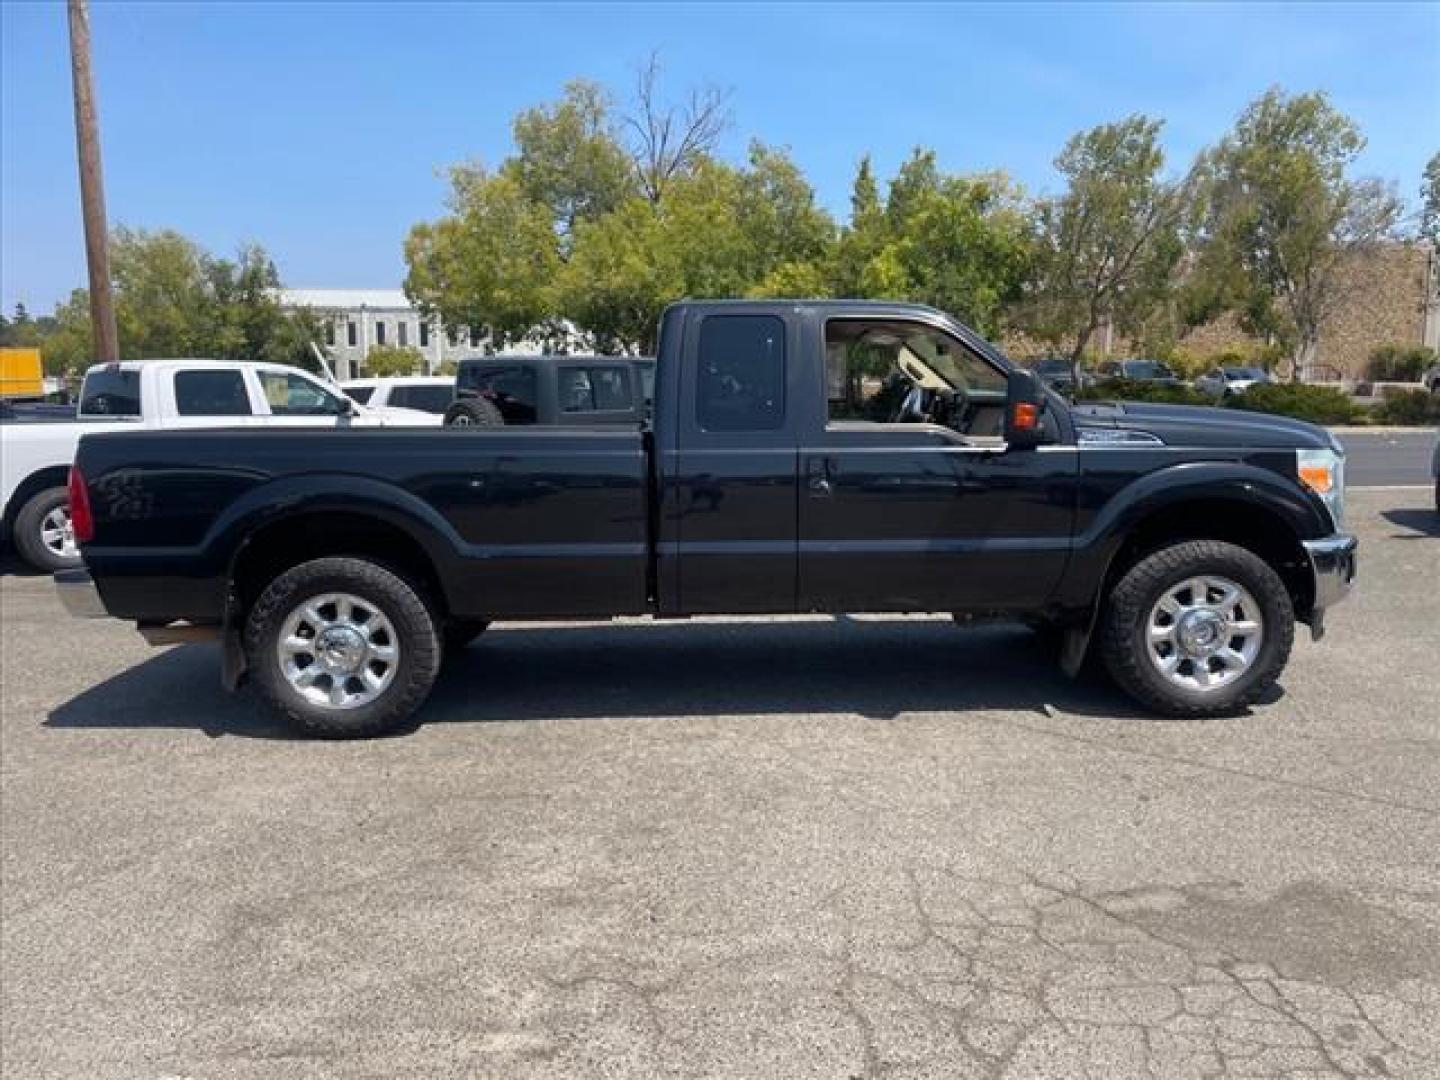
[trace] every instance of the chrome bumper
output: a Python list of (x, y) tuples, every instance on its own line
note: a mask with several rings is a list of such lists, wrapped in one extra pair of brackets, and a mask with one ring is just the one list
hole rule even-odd
[(1356, 553), (1358, 542), (1354, 535), (1336, 534), (1319, 540), (1302, 542), (1310, 561), (1314, 583), (1314, 626), (1320, 623), (1320, 613), (1346, 597), (1351, 589), (1356, 570)]
[(53, 576), (56, 589), (63, 606), (71, 616), (82, 618), (106, 618), (108, 614), (89, 572), (83, 568), (56, 571)]

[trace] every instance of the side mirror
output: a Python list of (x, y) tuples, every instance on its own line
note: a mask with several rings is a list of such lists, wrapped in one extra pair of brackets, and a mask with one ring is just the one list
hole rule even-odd
[(1008, 450), (1026, 450), (1034, 448), (1043, 441), (1043, 428), (1041, 420), (1046, 401), (1041, 382), (1033, 372), (1017, 368), (1008, 375), (1004, 428), (1004, 436)]

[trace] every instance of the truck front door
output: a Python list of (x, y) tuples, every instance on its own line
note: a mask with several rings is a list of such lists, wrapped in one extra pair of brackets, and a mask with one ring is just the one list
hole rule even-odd
[(800, 450), (799, 551), (799, 603), (804, 610), (998, 610), (1033, 607), (1050, 595), (1065, 564), (1072, 522), (1076, 457), (1072, 446), (1008, 451), (1002, 438), (1006, 373), (939, 326), (904, 319), (826, 318), (815, 331), (825, 352), (823, 410), (814, 418)]

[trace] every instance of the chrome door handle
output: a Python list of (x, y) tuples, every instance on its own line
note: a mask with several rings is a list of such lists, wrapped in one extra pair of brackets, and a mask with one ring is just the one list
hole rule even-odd
[(832, 462), (827, 458), (816, 457), (808, 459), (807, 468), (807, 487), (812, 494), (820, 496), (830, 496), (833, 492), (831, 480)]

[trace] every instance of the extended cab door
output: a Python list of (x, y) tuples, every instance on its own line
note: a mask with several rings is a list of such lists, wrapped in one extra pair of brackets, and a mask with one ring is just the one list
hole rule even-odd
[(1077, 463), (1073, 445), (1009, 451), (1002, 441), (1006, 372), (942, 324), (915, 317), (848, 317), (833, 311), (822, 312), (813, 331), (825, 356), (823, 383), (809, 392), (824, 403), (800, 450), (799, 555), (800, 607), (812, 610), (994, 611), (1033, 607), (1050, 595), (1068, 558)]
[(155, 379), (152, 399), (154, 411), (147, 419), (152, 425), (165, 428), (251, 426), (254, 422), (255, 408), (251, 390), (242, 368), (217, 365), (176, 366), (156, 365), (154, 371), (141, 373)]
[(663, 378), (672, 379), (675, 405), (660, 443), (662, 484), (659, 542), (662, 612), (784, 613), (796, 610), (797, 393), (798, 321), (762, 310), (699, 306), (686, 318), (680, 361)]

